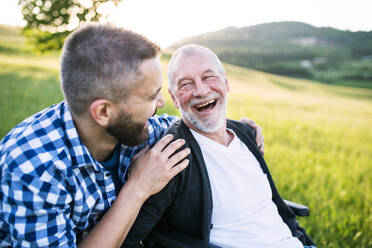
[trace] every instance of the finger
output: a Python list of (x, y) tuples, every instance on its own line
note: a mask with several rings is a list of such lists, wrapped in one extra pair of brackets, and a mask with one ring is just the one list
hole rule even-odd
[(133, 160), (137, 159), (137, 158), (142, 156), (149, 150), (149, 146), (147, 145), (143, 148), (137, 153), (133, 156)]
[(264, 155), (264, 144), (263, 142), (260, 148), (260, 152), (261, 150), (262, 155)]
[(184, 160), (180, 163), (175, 166), (171, 169), (171, 178), (172, 178), (187, 167), (189, 165), (189, 161), (190, 160), (186, 159)]
[(246, 118), (241, 118), (241, 121), (247, 124), (253, 128), (255, 128), (257, 126), (255, 122), (253, 120)]
[(264, 139), (262, 135), (257, 142), (258, 147), (261, 147), (263, 145), (264, 141)]
[(160, 153), (174, 138), (175, 137), (171, 134), (168, 134), (162, 138), (154, 145), (152, 149), (154, 152), (158, 152)]
[(168, 158), (180, 148), (185, 144), (185, 140), (181, 139), (178, 139), (178, 140), (171, 142), (162, 152), (165, 157)]
[(257, 125), (255, 129), (256, 131), (256, 143), (258, 144), (260, 139), (263, 138), (262, 131), (261, 127)]
[(190, 149), (188, 148), (186, 148), (184, 149), (179, 152), (178, 152), (171, 157), (168, 162), (169, 166), (172, 167), (176, 164), (178, 163), (185, 158), (190, 154)]
[(258, 146), (260, 146), (260, 142), (262, 134), (262, 128), (256, 124), (253, 120), (246, 118), (241, 118), (241, 121), (247, 124), (254, 129), (255, 129), (256, 133), (256, 135), (255, 139)]
[(258, 147), (261, 147), (263, 145), (264, 141), (264, 137), (262, 136), (261, 136), (256, 139), (256, 140)]

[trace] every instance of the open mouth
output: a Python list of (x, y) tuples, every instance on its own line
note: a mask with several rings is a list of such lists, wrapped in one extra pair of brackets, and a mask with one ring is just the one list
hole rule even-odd
[(213, 99), (207, 102), (203, 103), (202, 103), (198, 105), (194, 106), (198, 112), (201, 112), (209, 109), (213, 109), (217, 103), (217, 99)]

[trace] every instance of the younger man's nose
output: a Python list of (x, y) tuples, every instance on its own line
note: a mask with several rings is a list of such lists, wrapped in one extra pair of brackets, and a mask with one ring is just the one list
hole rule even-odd
[(164, 104), (166, 103), (164, 98), (162, 94), (160, 93), (158, 98), (157, 101), (157, 107), (160, 108), (166, 105)]

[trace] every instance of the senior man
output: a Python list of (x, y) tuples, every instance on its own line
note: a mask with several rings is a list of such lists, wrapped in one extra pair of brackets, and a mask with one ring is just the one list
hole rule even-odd
[(175, 231), (205, 241), (205, 247), (209, 243), (223, 247), (240, 248), (247, 247), (270, 248), (278, 247), (295, 248), (314, 245), (303, 228), (298, 225), (294, 214), (287, 206), (279, 195), (265, 162), (254, 141), (254, 130), (244, 124), (226, 119), (227, 96), (230, 86), (221, 63), (215, 54), (207, 48), (195, 45), (188, 45), (180, 48), (174, 53), (168, 67), (169, 89), (174, 105), (181, 111), (182, 119), (169, 128), (169, 133), (186, 141), (185, 146), (191, 149), (189, 166), (174, 178), (170, 182), (162, 191), (152, 196), (146, 201), (124, 243), (124, 247), (136, 247), (155, 228)]
[[(135, 219), (142, 204), (148, 197), (163, 188), (171, 178), (187, 166), (188, 160), (181, 161), (189, 152), (188, 148), (174, 154), (174, 152), (185, 143), (182, 139), (174, 140), (172, 135), (163, 136), (171, 123), (178, 118), (166, 116), (153, 116), (157, 109), (163, 106), (165, 102), (161, 94), (162, 75), (159, 57), (160, 49), (157, 45), (136, 33), (109, 25), (95, 25), (91, 24), (79, 29), (70, 35), (64, 45), (61, 64), (61, 84), (65, 101), (45, 109), (23, 121), (13, 129), (0, 142), (0, 247), (93, 247), (119, 247)], [(137, 159), (131, 167), (130, 178), (126, 177), (128, 168), (134, 155), (146, 145), (153, 148), (145, 148), (139, 153), (144, 155)]]

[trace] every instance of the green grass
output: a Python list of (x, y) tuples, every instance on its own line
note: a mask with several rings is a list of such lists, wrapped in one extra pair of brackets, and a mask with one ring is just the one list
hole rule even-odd
[(230, 79), (234, 84), (230, 93), (228, 114), (231, 118), (239, 118), (247, 115), (252, 118), (263, 127), (266, 144), (266, 158), (278, 187), (281, 193), (285, 198), (309, 205), (312, 211), (311, 217), (299, 220), (320, 247), (372, 247), (372, 191), (372, 113), (371, 90), (346, 88), (337, 86), (331, 86), (305, 80), (293, 79), (227, 66), (230, 75)]
[[(31, 59), (29, 56), (24, 58), (17, 57), (15, 58), (0, 56), (0, 86), (2, 90), (0, 92), (0, 136), (2, 137), (16, 124), (26, 118), (26, 117), (63, 99), (59, 84), (58, 75), (58, 70), (39, 65), (44, 59), (33, 56)], [(48, 59), (45, 60), (45, 66), (48, 62)], [(40, 60), (36, 63), (34, 63), (35, 60)]]
[[(242, 68), (236, 66), (226, 65), (230, 84), (228, 117), (238, 119), (245, 116), (253, 119), (263, 127), (266, 147), (265, 156), (280, 192), (284, 198), (308, 205), (311, 209), (311, 216), (298, 221), (305, 227), (319, 247), (336, 248), (340, 247), (351, 248), (372, 248), (372, 90), (323, 84), (318, 82), (289, 78)], [(20, 121), (32, 114), (54, 103), (61, 101), (62, 96), (58, 82), (58, 55), (38, 56), (17, 51), (3, 53), (0, 49), (0, 133), (1, 137)], [(167, 106), (158, 112), (174, 114), (179, 113), (172, 105), (164, 84), (163, 91), (167, 101)], [(163, 63), (164, 69), (170, 56), (165, 56)], [(7, 44), (1, 40), (0, 44)], [(19, 43), (18, 48), (23, 48)]]

